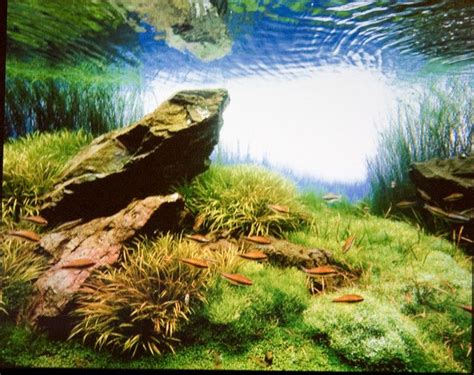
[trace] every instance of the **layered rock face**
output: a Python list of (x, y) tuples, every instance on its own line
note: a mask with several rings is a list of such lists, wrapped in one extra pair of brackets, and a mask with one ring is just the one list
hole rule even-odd
[(173, 185), (190, 179), (206, 170), (209, 164), (209, 156), (217, 143), (222, 122), (222, 113), (229, 100), (227, 91), (221, 89), (211, 90), (181, 91), (165, 102), (155, 111), (129, 127), (108, 133), (97, 138), (68, 163), (60, 180), (53, 191), (44, 197), (45, 203), (41, 210), (41, 215), (53, 225), (78, 219), (89, 220), (97, 217), (111, 215), (122, 209), (135, 199), (142, 199), (152, 195), (168, 194)]

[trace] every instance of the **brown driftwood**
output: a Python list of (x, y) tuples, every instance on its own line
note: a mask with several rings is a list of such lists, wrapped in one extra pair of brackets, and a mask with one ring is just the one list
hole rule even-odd
[(98, 218), (89, 222), (44, 235), (40, 242), (42, 249), (51, 255), (53, 265), (35, 282), (33, 296), (26, 312), (28, 320), (35, 325), (47, 326), (51, 332), (59, 330), (57, 317), (62, 318), (68, 310), (75, 295), (81, 286), (88, 278), (92, 271), (102, 266), (115, 264), (118, 259), (125, 244), (137, 235), (177, 229), (180, 220), (184, 202), (181, 196), (177, 193), (167, 196), (153, 196), (133, 202), (113, 216)]

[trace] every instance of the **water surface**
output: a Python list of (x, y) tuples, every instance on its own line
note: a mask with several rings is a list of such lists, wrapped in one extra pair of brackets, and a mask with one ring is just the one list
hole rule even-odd
[(48, 64), (75, 66), (86, 63), (93, 69), (113, 66), (137, 70), (142, 78), (144, 111), (149, 112), (176, 90), (203, 87), (227, 87), (232, 101), (226, 112), (219, 149), (228, 159), (264, 162), (298, 177), (345, 183), (362, 182), (366, 177), (366, 159), (374, 154), (377, 131), (386, 127), (400, 100), (440, 79), (472, 79), (474, 55), (474, 8), (471, 1), (386, 1), (378, 0), (356, 1), (332, 0), (321, 1), (223, 0), (159, 0), (140, 2), (131, 0), (70, 2), (65, 0), (47, 0), (40, 3), (30, 0), (10, 0), (8, 11), (8, 58), (23, 61), (44, 61)]

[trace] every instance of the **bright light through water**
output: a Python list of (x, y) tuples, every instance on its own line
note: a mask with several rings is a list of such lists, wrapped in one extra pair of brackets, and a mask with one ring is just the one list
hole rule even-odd
[(307, 76), (290, 80), (286, 76), (279, 79), (274, 76), (236, 78), (219, 83), (203, 84), (164, 83), (161, 79), (156, 81), (145, 102), (146, 111), (150, 112), (159, 104), (178, 90), (207, 87), (226, 87), (230, 95), (230, 103), (224, 113), (224, 125), (220, 134), (219, 148), (234, 155), (249, 156), (258, 162), (264, 158), (274, 166), (292, 170), (293, 174), (329, 181), (354, 182), (365, 180), (366, 174), (366, 158), (375, 154), (377, 131), (387, 123), (389, 114), (396, 108), (398, 94), (386, 77), (377, 71), (349, 67), (338, 70), (320, 69)]

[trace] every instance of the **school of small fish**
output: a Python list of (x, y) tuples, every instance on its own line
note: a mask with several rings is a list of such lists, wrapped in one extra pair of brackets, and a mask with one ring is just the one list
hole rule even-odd
[[(440, 208), (424, 202), (422, 207), (434, 215), (449, 221), (460, 222), (462, 223), (470, 221), (469, 217), (464, 216), (465, 212), (448, 212)], [(317, 266), (319, 267), (308, 268), (300, 267), (309, 277), (335, 275), (339, 273), (337, 269), (329, 265)], [(220, 275), (232, 285), (245, 286), (249, 286), (253, 285), (253, 281), (241, 274), (220, 272)], [(30, 230), (11, 230), (5, 233), (8, 236), (34, 242), (40, 242), (41, 236), (35, 232)], [(88, 258), (79, 258), (68, 261), (59, 267), (65, 269), (74, 268), (80, 269), (94, 266), (96, 262)], [(183, 258), (178, 258), (175, 260), (199, 269), (205, 269), (209, 268), (209, 262), (215, 262), (209, 259)], [(265, 253), (259, 250), (252, 250), (245, 253), (237, 254), (241, 258), (254, 261), (264, 261), (269, 258)], [(355, 294), (346, 294), (333, 299), (332, 302), (337, 303), (357, 303), (365, 300), (362, 296)], [(250, 242), (262, 245), (270, 245), (272, 240), (264, 236), (254, 235), (245, 237)], [(38, 225), (43, 226), (48, 225), (48, 221), (44, 218), (40, 216), (26, 216), (19, 219)], [(201, 243), (207, 243), (212, 240), (203, 234), (186, 234), (185, 238)], [(289, 207), (277, 204), (270, 204), (266, 206), (272, 211), (276, 213), (288, 214), (290, 211)], [(342, 252), (347, 253), (353, 246), (356, 239), (356, 235), (351, 235), (345, 241), (342, 247)], [(404, 200), (395, 204), (396, 207), (403, 209), (417, 206), (419, 203), (415, 201)], [(453, 193), (443, 198), (445, 202), (455, 202), (464, 198), (464, 194), (460, 193)], [(330, 193), (323, 196), (323, 199), (329, 203), (339, 201), (343, 196)], [(194, 230), (200, 229), (204, 221), (203, 217), (198, 216), (194, 224)], [(427, 193), (420, 189), (416, 189), (423, 200), (430, 202), (431, 198)], [(462, 309), (473, 314), (473, 307), (468, 305), (457, 305)], [(189, 293), (186, 300), (186, 304), (189, 304)]]

